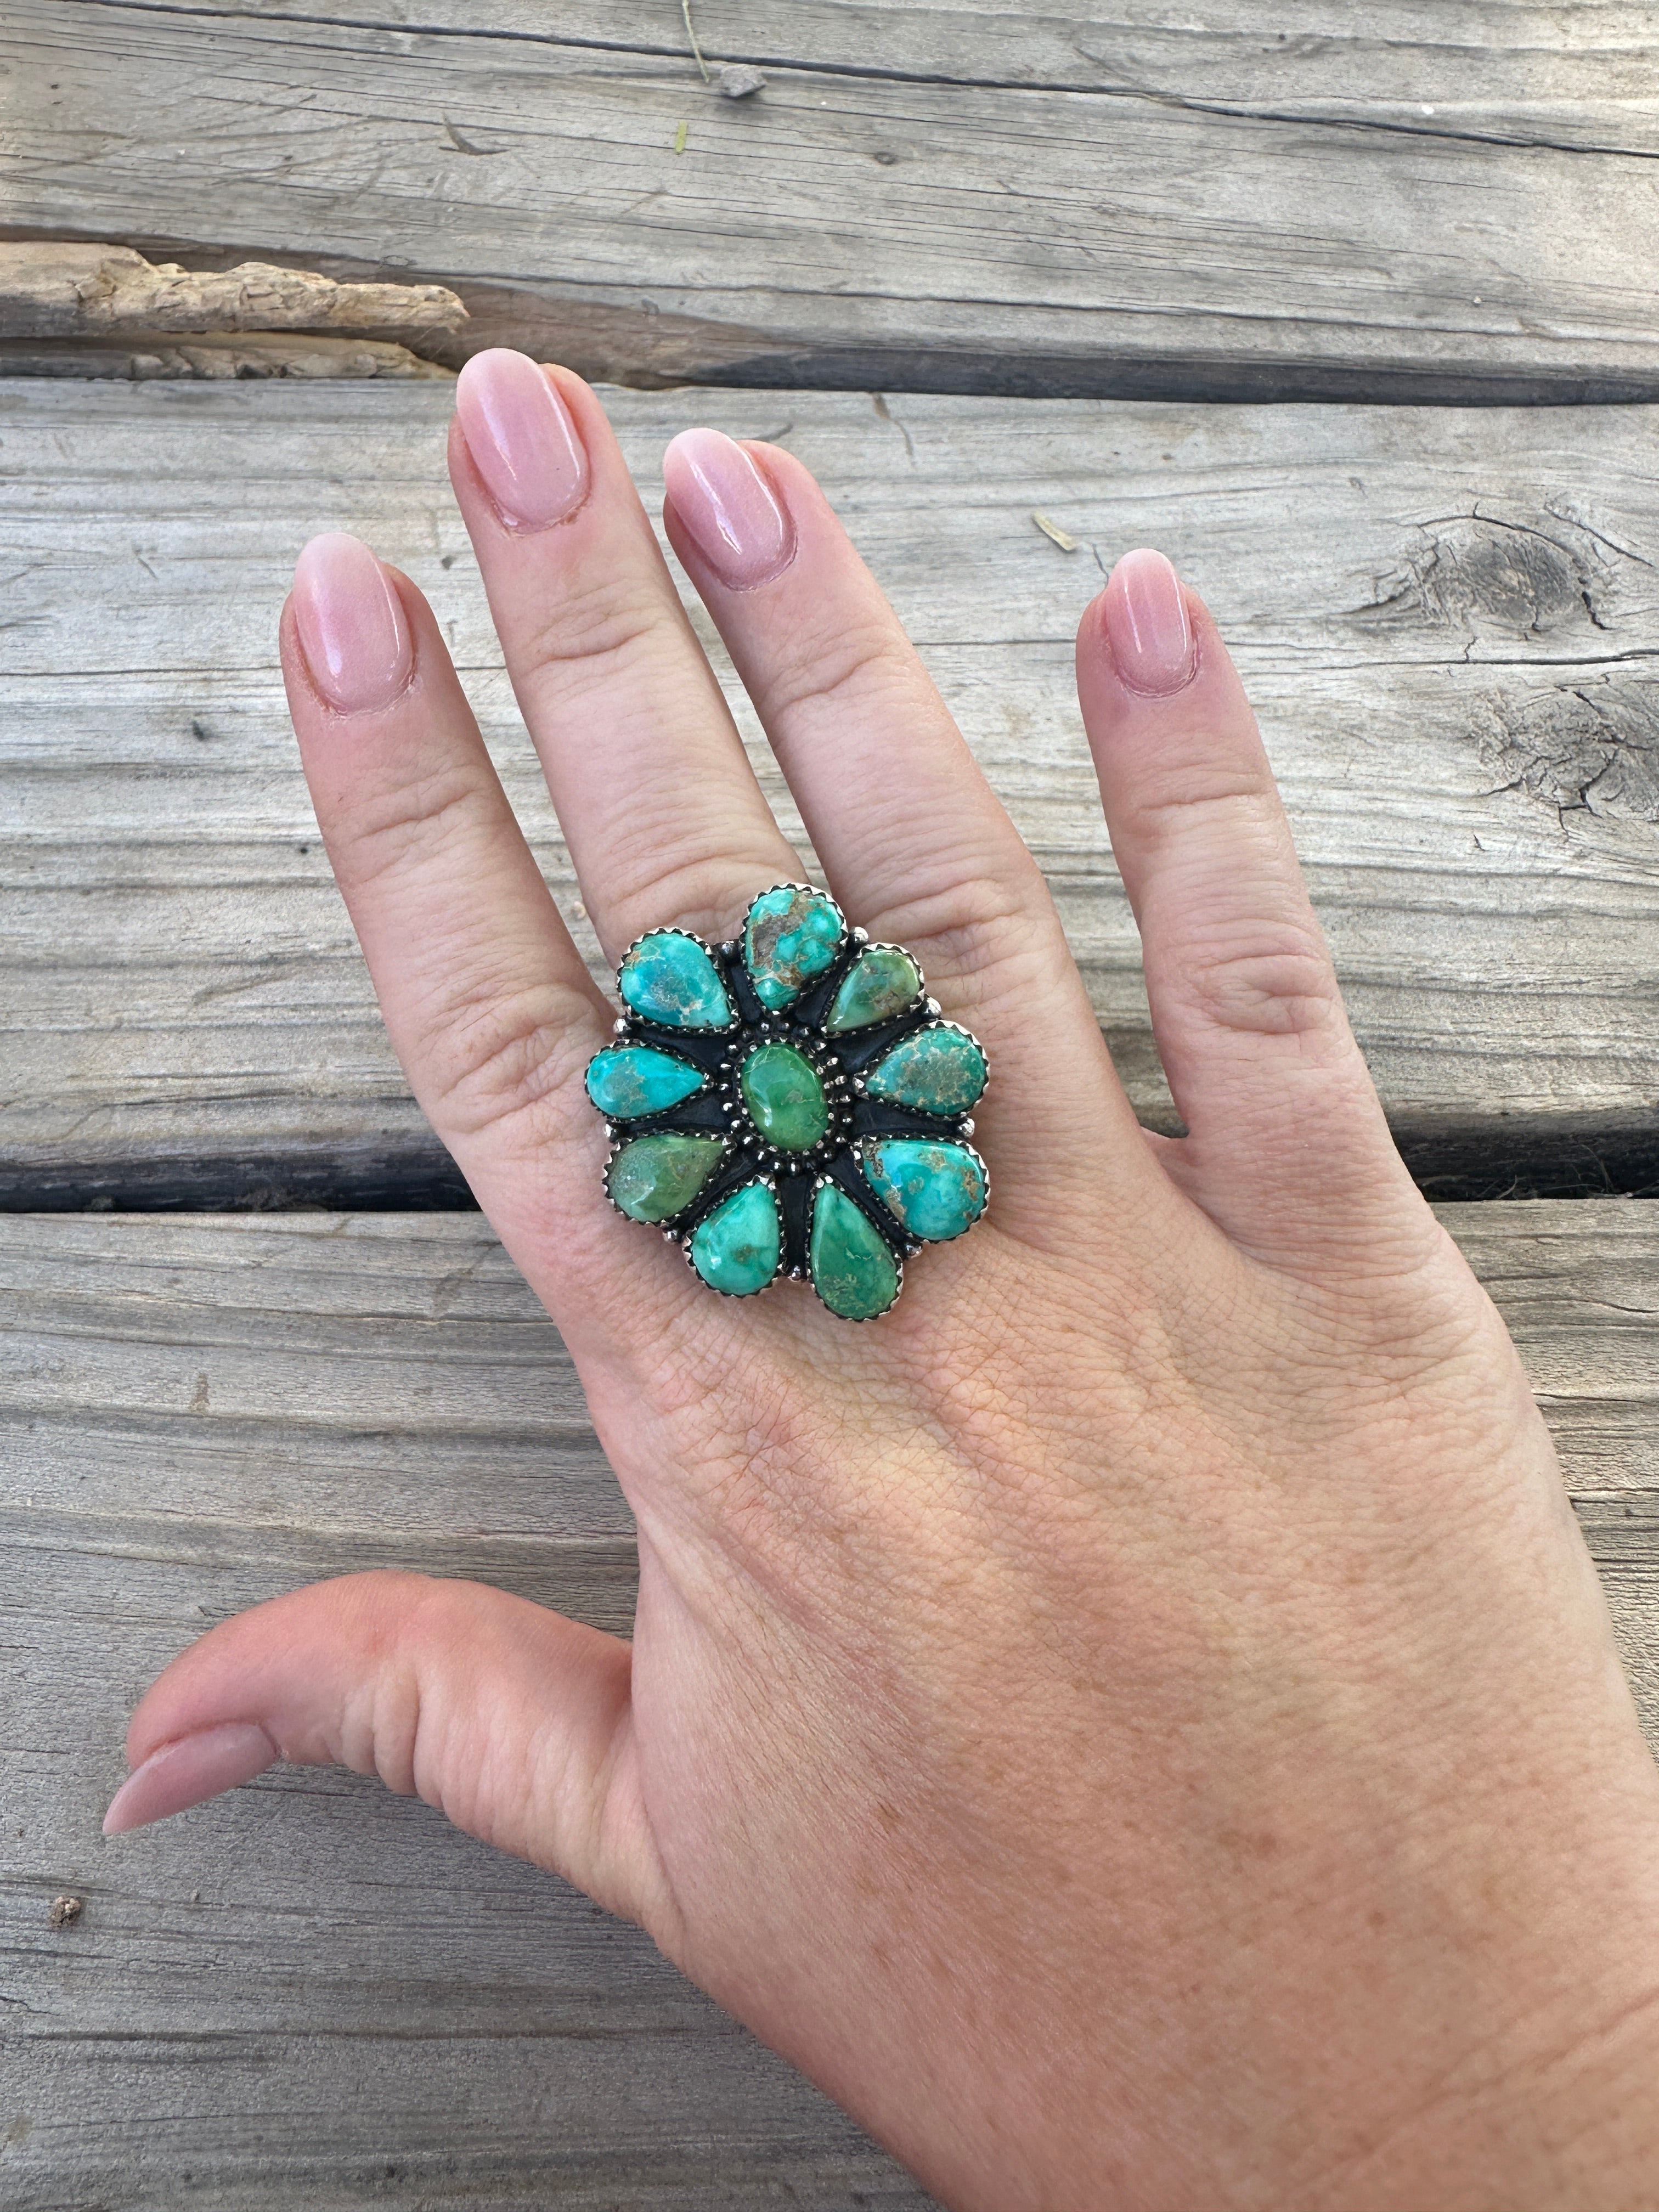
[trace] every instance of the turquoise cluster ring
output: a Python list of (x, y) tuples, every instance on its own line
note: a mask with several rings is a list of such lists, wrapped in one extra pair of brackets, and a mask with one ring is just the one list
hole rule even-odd
[(824, 891), (783, 883), (752, 900), (737, 939), (717, 946), (675, 927), (652, 930), (627, 948), (617, 973), (623, 1010), (612, 1042), (589, 1061), (585, 1085), (612, 1141), (604, 1184), (611, 1205), (630, 1219), (659, 1228), (708, 1286), (727, 1297), (753, 1297), (782, 1277), (807, 1279), (828, 1310), (844, 1320), (871, 1321), (890, 1309), (901, 1291), (905, 1260), (922, 1247), (962, 1236), (981, 1217), (989, 1196), (988, 1169), (967, 1139), (989, 1074), (984, 1049), (966, 1029), (943, 1019), (914, 957), (901, 946), (871, 942)]

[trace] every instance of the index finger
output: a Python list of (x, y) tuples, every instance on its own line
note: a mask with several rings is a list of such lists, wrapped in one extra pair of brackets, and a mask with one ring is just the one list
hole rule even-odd
[(313, 540), (301, 555), (282, 623), (282, 655), (289, 703), (319, 827), (364, 953), (394, 1048), (416, 1098), (515, 1257), (544, 1243), (556, 1213), (593, 1213), (572, 1203), (578, 1181), (587, 1200), (605, 1152), (601, 1127), (581, 1095), (581, 1072), (609, 1029), (609, 1012), (560, 915), (499, 781), (428, 604), (415, 586), (353, 538), (333, 534)]

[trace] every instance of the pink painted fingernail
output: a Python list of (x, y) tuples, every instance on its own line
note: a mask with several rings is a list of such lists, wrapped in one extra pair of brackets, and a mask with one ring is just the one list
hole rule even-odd
[(590, 476), (586, 453), (565, 404), (541, 368), (522, 352), (491, 348), (466, 362), (457, 381), (456, 410), (468, 452), (507, 521), (528, 530), (547, 527), (573, 514), (586, 496)]
[(1196, 652), (1182, 588), (1174, 567), (1164, 554), (1146, 549), (1127, 553), (1116, 562), (1104, 592), (1103, 621), (1118, 673), (1127, 687), (1145, 693), (1167, 696), (1184, 687), (1196, 672)]
[(280, 1754), (262, 1728), (252, 1723), (234, 1721), (183, 1736), (154, 1752), (130, 1775), (112, 1800), (102, 1826), (105, 1835), (118, 1834), (167, 1817), (234, 1788), (257, 1777), (276, 1761)]
[(408, 684), (412, 669), (412, 647), (401, 603), (380, 562), (362, 541), (344, 533), (329, 533), (313, 538), (301, 551), (294, 576), (294, 611), (301, 645), (316, 688), (338, 712), (355, 713), (386, 707)]
[(716, 430), (704, 428), (682, 432), (668, 445), (664, 459), (665, 485), (669, 500), (708, 565), (728, 588), (745, 591), (771, 580), (787, 567), (796, 550), (793, 523), (761, 468), (739, 445)]

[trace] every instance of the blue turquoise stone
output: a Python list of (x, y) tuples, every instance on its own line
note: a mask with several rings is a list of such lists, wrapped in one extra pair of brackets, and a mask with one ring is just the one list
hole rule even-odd
[(665, 1111), (705, 1087), (706, 1078), (700, 1071), (671, 1054), (644, 1045), (629, 1045), (600, 1051), (588, 1064), (585, 1083), (590, 1099), (599, 1112), (612, 1120), (624, 1121)]
[(641, 1136), (623, 1146), (609, 1164), (606, 1185), (613, 1202), (633, 1220), (659, 1224), (684, 1212), (693, 1201), (725, 1153), (722, 1140), (686, 1133), (665, 1132)]
[(848, 969), (835, 994), (824, 1022), (825, 1034), (834, 1035), (866, 1027), (887, 1019), (912, 1005), (922, 991), (922, 976), (915, 962), (907, 951), (898, 946), (874, 945), (863, 951)]
[(823, 1085), (811, 1061), (795, 1046), (778, 1040), (759, 1046), (743, 1064), (739, 1088), (754, 1127), (771, 1144), (785, 1152), (808, 1152), (827, 1134), (830, 1116)]
[(617, 975), (623, 1000), (642, 1018), (666, 1026), (690, 1030), (719, 1030), (731, 1026), (735, 1016), (723, 981), (705, 946), (681, 931), (662, 930), (646, 935), (625, 955)]
[(893, 1137), (871, 1140), (863, 1146), (862, 1163), (866, 1181), (902, 1226), (913, 1237), (927, 1242), (950, 1241), (971, 1227), (983, 1211), (988, 1194), (984, 1170), (971, 1150), (962, 1145), (923, 1139)]
[(832, 1314), (851, 1320), (868, 1320), (884, 1313), (897, 1297), (901, 1275), (889, 1244), (857, 1205), (832, 1183), (816, 1193), (809, 1241), (809, 1271), (816, 1291)]
[(782, 886), (758, 896), (750, 907), (743, 932), (743, 957), (758, 999), (769, 1011), (777, 1012), (791, 1004), (813, 978), (823, 974), (835, 960), (845, 933), (845, 923), (833, 901), (821, 892), (805, 887)]
[(762, 1182), (743, 1187), (716, 1206), (693, 1232), (690, 1244), (690, 1259), (699, 1276), (718, 1291), (741, 1297), (765, 1290), (779, 1270), (781, 1244), (780, 1218), (775, 1194)]
[(939, 1024), (925, 1026), (903, 1037), (882, 1058), (866, 1080), (869, 1095), (939, 1115), (956, 1115), (969, 1111), (982, 1094), (988, 1080), (988, 1063), (981, 1047), (969, 1033), (952, 1024)]

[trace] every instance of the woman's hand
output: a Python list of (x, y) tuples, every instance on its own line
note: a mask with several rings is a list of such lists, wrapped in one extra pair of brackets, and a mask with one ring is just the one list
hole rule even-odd
[[(603, 1200), (606, 1139), (581, 1077), (611, 1024), (508, 808), (427, 604), (350, 538), (307, 547), (282, 629), (290, 700), (319, 817), (408, 1079), (577, 1360), (597, 1428), (639, 1522), (641, 1584), (632, 1647), (482, 1586), (377, 1573), (307, 1588), (218, 1627), (170, 1667), (138, 1709), (112, 1828), (172, 1812), (281, 1758), (370, 1770), (642, 1923), (686, 1972), (840, 2100), (950, 2203), (987, 2208), (1614, 2206), (1656, 2201), (1659, 1795), (1545, 1431), (1499, 1320), (1403, 1171), (1342, 1009), (1252, 717), (1214, 625), (1159, 555), (1128, 555), (1082, 623), (1079, 683), (1115, 848), (1140, 927), (1157, 1040), (1188, 1136), (1148, 1137), (1120, 1088), (1042, 879), (814, 482), (787, 452), (694, 431), (668, 449), (666, 529), (752, 697), (836, 895), (853, 921), (915, 951), (944, 1010), (981, 1036), (994, 1071), (975, 1136), (996, 1181), (978, 1231), (915, 1261), (896, 1309), (864, 1328), (835, 1320), (802, 1284), (724, 1301)], [(607, 957), (659, 924), (729, 937), (755, 892), (800, 870), (764, 802), (594, 395), (573, 375), (497, 351), (463, 372), (450, 462), (513, 678)]]

